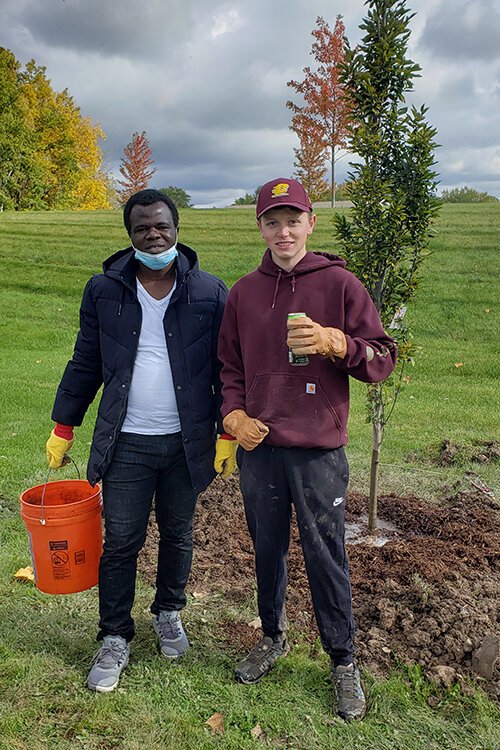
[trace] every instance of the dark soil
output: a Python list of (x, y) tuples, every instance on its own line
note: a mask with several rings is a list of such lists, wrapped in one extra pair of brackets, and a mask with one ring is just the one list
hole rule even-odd
[[(499, 632), (500, 556), (500, 508), (490, 496), (479, 490), (459, 494), (437, 506), (413, 497), (383, 496), (379, 498), (379, 532), (373, 537), (366, 527), (367, 498), (355, 493), (348, 495), (346, 543), (349, 557), (357, 631), (357, 659), (369, 672), (381, 676), (398, 662), (421, 664), (427, 675), (443, 685), (472, 677), (494, 698), (500, 698), (500, 672), (493, 666)], [(213, 592), (222, 593), (234, 601), (247, 600), (254, 590), (253, 552), (245, 521), (237, 477), (225, 481), (219, 478), (199, 497), (195, 519), (195, 554), (188, 590), (196, 595)], [(299, 631), (314, 644), (318, 636), (296, 527), (294, 523), (288, 564), (289, 574), (287, 613), (294, 633)], [(233, 648), (246, 649), (254, 644), (258, 635), (253, 627), (243, 621), (223, 623), (223, 639)], [(152, 519), (146, 544), (138, 566), (146, 579), (154, 584), (156, 568), (157, 532)]]

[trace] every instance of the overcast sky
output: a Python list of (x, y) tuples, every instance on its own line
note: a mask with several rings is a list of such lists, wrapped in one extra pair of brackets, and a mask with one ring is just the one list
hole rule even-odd
[[(285, 102), (295, 93), (285, 85), (289, 79), (302, 80), (302, 68), (315, 63), (310, 55), (311, 33), (320, 14), (333, 28), (337, 14), (342, 14), (351, 47), (360, 40), (359, 26), (367, 10), (362, 0), (115, 0), (0, 0), (0, 45), (9, 48), (23, 65), (32, 58), (44, 66), (55, 90), (67, 88), (85, 115), (100, 123), (108, 138), (103, 144), (107, 168), (116, 174), (124, 149), (134, 131), (146, 131), (158, 170), (149, 186), (175, 185), (186, 189), (195, 204), (224, 206), (276, 176), (291, 176), (297, 138), (288, 128), (291, 116)], [(469, 185), (500, 197), (500, 0), (408, 0), (407, 7), (418, 14), (412, 21), (409, 56), (422, 66), (422, 77), (417, 80), (411, 101), (429, 106), (428, 121), (438, 128), (440, 187)], [(349, 157), (339, 161), (338, 180), (345, 179)]]

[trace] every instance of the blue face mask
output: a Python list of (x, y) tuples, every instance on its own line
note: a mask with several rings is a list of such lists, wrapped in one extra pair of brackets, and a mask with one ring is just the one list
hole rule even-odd
[(152, 254), (143, 252), (137, 249), (132, 245), (133, 249), (135, 250), (135, 258), (143, 264), (152, 270), (161, 270), (171, 263), (178, 255), (178, 251), (175, 243), (170, 249), (158, 254)]

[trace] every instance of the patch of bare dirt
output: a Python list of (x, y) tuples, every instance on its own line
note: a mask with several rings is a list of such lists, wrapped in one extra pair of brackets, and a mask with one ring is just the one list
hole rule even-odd
[[(498, 651), (500, 584), (500, 507), (480, 490), (460, 493), (437, 507), (415, 497), (383, 496), (379, 498), (380, 533), (374, 537), (366, 527), (367, 498), (355, 493), (348, 495), (346, 517), (351, 533), (346, 534), (357, 628), (357, 658), (372, 674), (384, 674), (397, 660), (421, 665), (429, 676), (443, 684), (450, 684), (463, 676), (474, 677), (493, 698), (500, 698), (500, 677), (496, 655)], [(255, 586), (252, 545), (246, 526), (237, 477), (225, 481), (219, 478), (199, 497), (195, 519), (195, 551), (189, 591), (223, 592), (234, 601), (246, 600)], [(303, 632), (312, 644), (318, 636), (296, 525), (293, 525), (288, 567), (287, 614), (292, 627)], [(234, 648), (246, 649), (256, 642), (256, 631), (246, 623), (224, 623), (224, 640)], [(139, 561), (139, 570), (153, 584), (156, 575), (157, 531), (152, 519), (146, 544)]]

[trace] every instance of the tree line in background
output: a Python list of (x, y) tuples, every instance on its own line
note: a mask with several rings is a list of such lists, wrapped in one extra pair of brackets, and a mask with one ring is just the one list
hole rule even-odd
[(43, 67), (30, 60), (23, 69), (11, 51), (0, 47), (0, 209), (88, 209), (111, 208), (110, 180), (103, 167), (102, 151), (99, 144), (105, 136), (101, 128), (88, 117), (83, 116), (66, 89), (61, 92), (54, 91)]
[[(133, 133), (131, 142), (125, 147), (119, 171), (123, 179), (116, 181), (105, 171), (101, 143), (106, 137), (101, 127), (82, 115), (68, 91), (54, 92), (44, 68), (32, 60), (23, 68), (11, 51), (0, 47), (0, 210), (45, 209), (86, 210), (111, 208), (124, 203), (131, 194), (146, 187), (156, 171), (151, 148), (145, 131)], [(304, 185), (314, 202), (350, 201), (355, 184), (353, 177), (338, 186), (335, 180), (335, 163), (352, 149), (351, 133), (356, 116), (342, 71), (349, 45), (341, 15), (337, 17), (333, 31), (321, 17), (317, 17), (311, 54), (317, 63), (316, 70), (305, 66), (303, 82), (290, 80), (287, 85), (302, 96), (302, 105), (288, 100), (287, 107), (293, 111), (291, 128), (298, 136), (300, 147), (294, 149), (296, 170), (294, 174)], [(498, 201), (495, 197), (466, 186), (442, 191), (440, 202), (467, 203)], [(160, 189), (171, 197), (179, 208), (191, 207), (191, 196), (182, 188), (172, 185)], [(258, 189), (235, 200), (234, 205), (256, 204)], [(330, 164), (330, 183), (326, 177), (328, 160)]]

